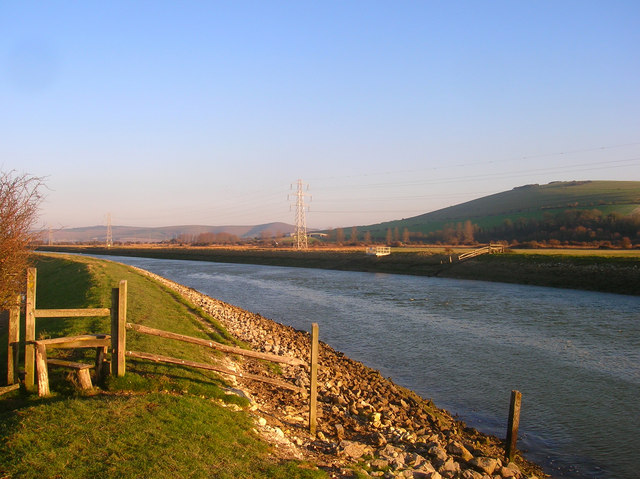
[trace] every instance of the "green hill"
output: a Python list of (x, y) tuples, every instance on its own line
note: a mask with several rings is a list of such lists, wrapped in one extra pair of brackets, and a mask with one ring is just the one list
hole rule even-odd
[(544, 185), (533, 184), (517, 187), (510, 190), (410, 218), (371, 225), (358, 227), (358, 231), (369, 231), (373, 239), (384, 239), (388, 231), (397, 229), (401, 234), (406, 228), (413, 236), (428, 235), (469, 221), (474, 227), (475, 232), (487, 232), (507, 224), (538, 222), (569, 212), (592, 212), (597, 209), (595, 215), (601, 217), (612, 215), (617, 218), (640, 212), (640, 181), (573, 181), (571, 182), (554, 182)]

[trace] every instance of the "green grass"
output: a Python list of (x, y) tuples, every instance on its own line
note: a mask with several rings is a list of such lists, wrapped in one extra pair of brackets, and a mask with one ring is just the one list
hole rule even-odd
[[(250, 416), (241, 408), (247, 406), (247, 399), (226, 392), (226, 382), (214, 373), (185, 367), (157, 364), (145, 361), (127, 361), (127, 375), (121, 378), (110, 378), (102, 388), (90, 393), (77, 391), (62, 372), (50, 369), (52, 396), (42, 399), (19, 390), (0, 397), (0, 471), (0, 477), (41, 478), (131, 477), (302, 478), (327, 477), (312, 465), (297, 462), (276, 460), (269, 445), (256, 436)], [(122, 278), (128, 281), (128, 321), (193, 336), (234, 343), (222, 327), (200, 310), (162, 286), (123, 265), (83, 257), (38, 255), (37, 264), (38, 271), (37, 308), (53, 308), (110, 307), (110, 291)], [(211, 362), (213, 353), (197, 346), (128, 332), (127, 349), (163, 354), (203, 362)], [(36, 337), (53, 337), (94, 332), (109, 332), (109, 318), (76, 318), (72, 319), (38, 319)], [(0, 339), (2, 354), (0, 368), (6, 370), (6, 331)], [(207, 321), (217, 330), (213, 333), (204, 331), (199, 321)], [(92, 355), (75, 354), (74, 359), (92, 360)]]
[(475, 224), (485, 228), (501, 225), (505, 219), (515, 220), (520, 217), (541, 219), (545, 213), (556, 213), (569, 209), (599, 210), (605, 215), (614, 212), (624, 215), (629, 214), (640, 206), (640, 181), (590, 181), (588, 182), (556, 182), (544, 185), (530, 185), (506, 191), (410, 218), (366, 226), (359, 226), (358, 231), (370, 231), (375, 237), (384, 237), (387, 228), (399, 228), (400, 232), (406, 227), (411, 231), (427, 233), (439, 230), (447, 224), (470, 220)]

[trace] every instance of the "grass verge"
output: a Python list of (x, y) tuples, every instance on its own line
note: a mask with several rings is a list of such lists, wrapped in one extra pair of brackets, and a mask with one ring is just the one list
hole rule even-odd
[[(211, 372), (139, 361), (128, 361), (126, 376), (108, 381), (90, 394), (76, 390), (63, 373), (51, 371), (52, 396), (41, 399), (18, 390), (0, 397), (0, 472), (1, 478), (84, 478), (88, 477), (121, 478), (145, 477), (234, 478), (308, 478), (325, 477), (325, 473), (306, 463), (277, 460), (270, 446), (256, 435), (250, 415), (241, 408), (247, 406), (247, 399), (226, 392), (224, 380)], [(110, 307), (110, 290), (122, 279), (128, 280), (128, 321), (194, 336), (232, 343), (232, 339), (219, 324), (196, 308), (160, 285), (122, 265), (88, 258), (56, 256), (37, 256), (38, 271), (37, 308), (57, 308)], [(215, 353), (191, 345), (129, 333), (127, 349), (152, 352), (203, 362), (215, 360)], [(52, 337), (109, 331), (109, 318), (76, 318), (72, 319), (38, 319), (36, 337)], [(6, 331), (0, 336), (0, 370), (6, 370)], [(91, 360), (91, 353), (86, 357), (75, 349), (72, 359)], [(204, 331), (200, 325), (203, 320), (212, 324), (214, 331)]]

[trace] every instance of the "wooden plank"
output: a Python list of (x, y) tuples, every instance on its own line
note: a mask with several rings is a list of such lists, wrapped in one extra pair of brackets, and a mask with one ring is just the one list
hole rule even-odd
[(9, 385), (0, 387), (0, 395), (2, 395), (8, 393), (12, 391), (17, 390), (20, 388), (20, 384), (18, 382), (17, 384)]
[(146, 334), (195, 344), (211, 348), (225, 352), (238, 355), (297, 366), (307, 364), (302, 360), (294, 357), (284, 356), (247, 350), (222, 344), (214, 341), (182, 335), (131, 323), (127, 323), (126, 327), (142, 334)]
[(20, 384), (13, 384), (11, 385), (0, 387), (0, 395), (2, 395), (12, 391), (20, 388)]
[[(89, 348), (109, 346), (110, 344), (110, 336), (105, 334), (101, 335), (84, 335), (64, 337), (46, 339), (44, 340), (38, 340), (37, 342), (42, 344), (49, 348), (67, 349), (74, 348)], [(27, 344), (34, 342), (27, 342)]]
[(110, 316), (111, 312), (109, 308), (88, 308), (84, 309), (36, 309), (34, 312), (36, 318), (52, 318), (75, 317), (99, 317)]
[(94, 367), (94, 365), (90, 364), (70, 361), (52, 358), (47, 360), (48, 365), (51, 365), (63, 367), (71, 369), (81, 370), (84, 369), (90, 369)]
[(309, 431), (311, 436), (315, 438), (317, 426), (317, 385), (319, 342), (319, 332), (317, 323), (313, 323), (312, 326), (310, 359), (310, 370), (311, 374), (310, 383), (309, 406)]
[[(26, 307), (25, 322), (25, 341), (35, 341), (35, 314), (37, 271), (35, 268), (28, 268), (27, 273)], [(25, 346), (25, 386), (28, 391), (33, 391), (35, 384), (35, 345), (28, 342)]]
[(35, 342), (35, 358), (37, 374), (38, 395), (42, 397), (50, 395), (47, 361), (46, 347), (38, 342)]
[(117, 319), (118, 323), (117, 327), (118, 341), (118, 349), (114, 353), (117, 358), (117, 376), (124, 376), (126, 368), (125, 360), (126, 342), (126, 330), (127, 308), (127, 290), (128, 288), (126, 280), (121, 280), (119, 284), (118, 293), (118, 312)]
[(19, 362), (20, 320), (20, 306), (21, 296), (17, 295), (12, 306), (10, 307), (9, 316), (8, 334), (7, 369), (7, 384), (11, 385), (18, 382), (18, 372), (17, 370)]
[(124, 376), (126, 368), (125, 358), (126, 344), (126, 326), (127, 304), (127, 282), (123, 280), (119, 282), (119, 287), (112, 290), (111, 327), (112, 361), (112, 375), (117, 376)]
[(297, 392), (301, 392), (300, 388), (284, 381), (248, 373), (234, 371), (218, 366), (170, 357), (154, 354), (132, 351), (126, 351), (126, 356), (141, 359), (150, 360), (156, 362), (162, 362), (172, 364), (183, 365), (200, 369), (204, 369), (253, 380), (271, 384), (275, 386), (288, 389)]
[(511, 397), (507, 432), (505, 456), (506, 462), (512, 462), (515, 454), (519, 424), (522, 394), (516, 390), (511, 391)]

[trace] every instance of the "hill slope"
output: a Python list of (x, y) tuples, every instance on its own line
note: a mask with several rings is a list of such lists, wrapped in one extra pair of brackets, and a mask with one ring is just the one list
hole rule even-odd
[[(113, 240), (117, 242), (155, 242), (168, 241), (182, 235), (191, 236), (196, 236), (203, 233), (225, 233), (242, 238), (252, 238), (259, 237), (263, 232), (288, 234), (294, 231), (294, 226), (284, 223), (277, 222), (258, 225), (234, 226), (180, 225), (176, 226), (154, 227), (112, 226)], [(93, 241), (105, 243), (107, 234), (107, 227), (102, 225), (64, 229), (52, 232), (52, 242), (89, 242)]]
[(359, 227), (360, 231), (370, 231), (374, 238), (382, 238), (388, 228), (407, 229), (411, 232), (429, 233), (441, 229), (446, 225), (469, 221), (481, 228), (489, 228), (503, 223), (507, 220), (515, 221), (519, 218), (542, 219), (546, 213), (554, 214), (568, 210), (598, 210), (604, 214), (615, 213), (625, 216), (640, 210), (640, 181), (573, 181), (571, 182), (554, 182), (544, 185), (527, 185), (421, 215), (401, 220)]

